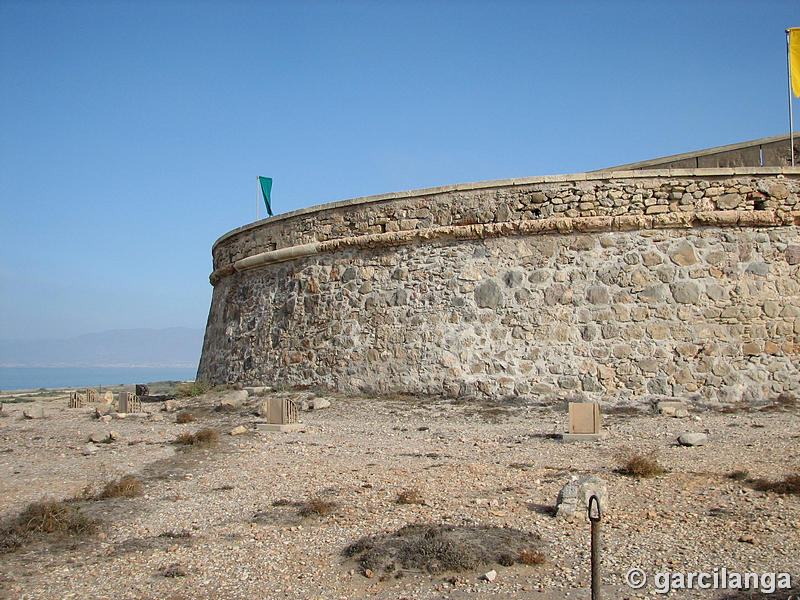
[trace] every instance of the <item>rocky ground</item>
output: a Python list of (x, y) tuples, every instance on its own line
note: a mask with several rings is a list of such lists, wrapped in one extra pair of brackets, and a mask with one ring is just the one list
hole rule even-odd
[[(266, 432), (251, 408), (268, 395), (284, 395), (303, 403), (315, 398), (312, 393), (252, 394), (244, 406), (216, 412), (218, 393), (178, 401), (165, 412), (162, 403), (144, 403), (145, 413), (98, 421), (92, 408), (67, 409), (66, 395), (37, 396), (34, 403), (44, 407), (44, 418), (23, 418), (28, 402), (5, 405), (0, 420), (0, 517), (8, 526), (29, 503), (48, 498), (79, 508), (90, 518), (101, 520), (98, 530), (88, 536), (31, 535), (17, 549), (0, 554), (0, 598), (167, 598), (322, 598), (329, 599), (384, 598), (514, 598), (546, 600), (589, 597), (589, 524), (582, 518), (569, 521), (555, 515), (556, 497), (572, 476), (598, 475), (608, 486), (608, 507), (602, 521), (604, 598), (660, 598), (654, 579), (656, 572), (789, 572), (794, 587), (766, 597), (785, 599), (800, 592), (800, 496), (754, 489), (753, 477), (774, 481), (800, 471), (799, 407), (792, 401), (755, 410), (690, 407), (690, 417), (675, 418), (648, 412), (621, 411), (603, 415), (608, 437), (600, 442), (566, 444), (556, 438), (567, 426), (566, 405), (514, 406), (396, 398), (385, 399), (329, 397), (330, 407), (300, 413), (304, 429), (289, 433)], [(401, 569), (390, 574), (369, 571), (343, 555), (343, 549), (363, 536), (386, 535), (412, 523), (455, 526), (468, 533), (484, 526), (507, 527), (538, 534), (547, 559), (544, 565), (487, 565), (462, 573)], [(655, 478), (636, 479), (616, 472), (622, 450), (656, 457), (668, 472)], [(129, 473), (142, 481), (142, 495), (96, 499), (106, 483)], [(177, 436), (206, 428), (219, 432), (219, 444), (204, 448), (175, 445)], [(751, 596), (719, 590), (675, 590), (666, 597), (719, 599)], [(691, 447), (678, 446), (675, 438), (687, 431), (708, 433), (708, 444)], [(650, 578), (638, 591), (625, 585), (624, 574), (637, 566)], [(330, 513), (301, 516), (304, 501), (328, 502)], [(178, 424), (175, 417), (186, 408), (196, 416), (193, 422)], [(398, 504), (398, 494), (413, 491), (416, 503)], [(738, 481), (727, 475), (745, 469), (750, 475)], [(90, 436), (103, 441), (113, 430), (116, 441), (88, 443)], [(229, 435), (237, 425), (247, 429), (242, 435)], [(483, 575), (494, 570), (497, 576), (490, 582)]]

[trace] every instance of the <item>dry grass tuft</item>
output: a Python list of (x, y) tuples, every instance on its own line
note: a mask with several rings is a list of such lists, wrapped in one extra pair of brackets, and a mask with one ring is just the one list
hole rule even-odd
[(759, 491), (770, 492), (781, 494), (785, 494), (800, 495), (800, 472), (787, 475), (781, 479), (776, 481), (772, 481), (760, 478), (754, 479), (748, 479), (747, 482), (755, 489)]
[(332, 513), (336, 507), (336, 503), (331, 501), (327, 501), (319, 497), (313, 497), (300, 505), (298, 512), (299, 515), (303, 517), (316, 516), (324, 516)]
[(411, 489), (407, 490), (404, 490), (398, 493), (394, 503), (401, 504), (417, 504), (419, 505), (424, 504), (424, 500), (419, 490), (417, 489)]
[(203, 429), (193, 434), (186, 432), (179, 435), (174, 442), (177, 444), (191, 446), (197, 448), (205, 448), (212, 447), (218, 444), (219, 440), (219, 435), (212, 429)]
[(638, 478), (650, 478), (665, 474), (665, 469), (659, 463), (656, 456), (649, 456), (637, 453), (630, 450), (621, 452), (618, 456), (619, 465), (615, 472), (628, 476)]
[(115, 481), (109, 482), (98, 497), (103, 499), (117, 497), (134, 497), (142, 494), (142, 484), (140, 480), (134, 476), (127, 475)]
[(749, 474), (748, 470), (737, 470), (730, 472), (727, 476), (728, 478), (737, 481), (743, 481), (747, 479)]
[(11, 524), (0, 531), (0, 552), (8, 552), (19, 548), (29, 536), (37, 534), (90, 535), (96, 531), (98, 523), (87, 518), (80, 508), (66, 504), (52, 501), (44, 501), (29, 504), (26, 508)]
[(533, 549), (531, 550), (526, 550), (519, 554), (518, 562), (528, 565), (532, 566), (544, 564), (546, 561), (546, 555), (542, 552), (538, 550)]
[(200, 381), (193, 382), (189, 382), (181, 384), (175, 389), (176, 396), (180, 398), (189, 398), (201, 395), (211, 390), (211, 386), (204, 382)]
[(176, 423), (181, 424), (185, 424), (196, 421), (196, 419), (193, 413), (189, 411), (181, 411), (176, 417)]

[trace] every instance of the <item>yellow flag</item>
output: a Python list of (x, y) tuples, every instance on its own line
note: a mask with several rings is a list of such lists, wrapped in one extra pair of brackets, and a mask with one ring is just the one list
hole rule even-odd
[(800, 28), (791, 28), (789, 31), (789, 58), (792, 90), (796, 98), (800, 96)]

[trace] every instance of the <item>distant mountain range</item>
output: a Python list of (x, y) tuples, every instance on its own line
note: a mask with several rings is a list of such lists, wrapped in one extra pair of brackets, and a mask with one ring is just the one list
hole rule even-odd
[(29, 341), (11, 340), (0, 340), (0, 366), (9, 367), (196, 367), (199, 363), (204, 333), (202, 329), (176, 327), (164, 329), (137, 329), (115, 330), (89, 334), (67, 339), (49, 339)]

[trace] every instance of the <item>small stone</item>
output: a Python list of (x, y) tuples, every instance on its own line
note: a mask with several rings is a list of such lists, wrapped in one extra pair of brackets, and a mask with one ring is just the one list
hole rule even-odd
[(116, 431), (115, 430), (111, 430), (108, 435), (108, 439), (112, 441), (117, 441), (121, 439), (121, 435)]
[(103, 432), (94, 432), (88, 436), (88, 441), (96, 444), (99, 443), (105, 443), (108, 439), (108, 435)]
[(154, 414), (150, 415), (149, 420), (153, 422), (160, 422), (164, 421), (164, 416), (160, 414)]
[(318, 410), (330, 407), (331, 405), (330, 401), (325, 398), (317, 398), (312, 400), (309, 405), (310, 409), (314, 410)]
[(497, 571), (493, 569), (483, 574), (483, 578), (487, 581), (492, 582), (496, 579), (497, 575)]
[(85, 456), (96, 454), (97, 450), (97, 448), (93, 445), (95, 444), (86, 444), (83, 449), (82, 454)]
[(696, 446), (705, 445), (708, 441), (708, 435), (704, 433), (696, 433), (688, 432), (682, 434), (678, 437), (678, 441), (681, 445), (686, 446)]
[(111, 415), (104, 415), (100, 417), (99, 416), (99, 420), (103, 422), (103, 423), (107, 423), (111, 421), (112, 419)]
[(243, 434), (247, 432), (247, 428), (241, 425), (236, 427), (230, 431), (230, 435), (234, 436)]
[(366, 568), (364, 573), (365, 577), (370, 578), (370, 579), (375, 577), (375, 573), (370, 569)]
[(751, 536), (743, 535), (738, 538), (739, 542), (751, 544), (755, 544), (755, 539)]

